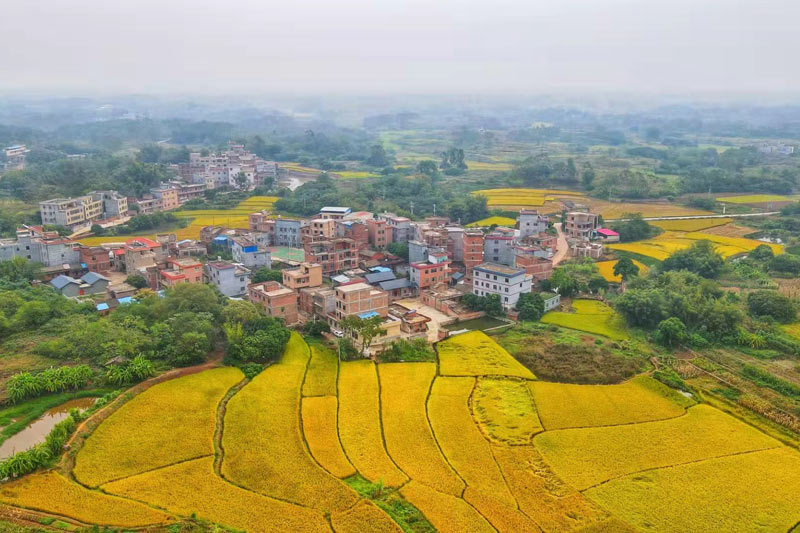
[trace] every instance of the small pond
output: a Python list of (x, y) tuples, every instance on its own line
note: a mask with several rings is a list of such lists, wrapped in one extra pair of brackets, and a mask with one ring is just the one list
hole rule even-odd
[(0, 460), (5, 459), (19, 452), (24, 451), (44, 441), (54, 426), (66, 418), (72, 408), (87, 409), (95, 403), (96, 398), (88, 397), (70, 400), (56, 407), (50, 409), (24, 429), (4, 441), (0, 446)]

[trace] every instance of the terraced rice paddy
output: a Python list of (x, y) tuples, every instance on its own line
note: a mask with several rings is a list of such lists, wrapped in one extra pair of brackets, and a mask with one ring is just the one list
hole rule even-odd
[(568, 197), (577, 201), (584, 196), (583, 193), (566, 190), (534, 189), (523, 188), (503, 188), (499, 189), (489, 189), (473, 191), (474, 195), (482, 195), (487, 197), (487, 206), (492, 207), (501, 208), (511, 210), (518, 210), (522, 208), (536, 208), (542, 206), (548, 201), (552, 202), (561, 197)]
[(724, 217), (726, 218), (709, 218), (687, 219), (668, 220), (650, 221), (649, 224), (663, 229), (667, 231), (676, 231), (693, 232), (700, 231), (715, 227), (724, 225), (733, 222), (732, 218)]
[[(616, 259), (611, 261), (602, 261), (595, 263), (599, 274), (607, 281), (611, 283), (621, 283), (623, 278), (619, 275), (614, 275), (614, 268), (618, 262)], [(639, 275), (642, 276), (646, 274), (649, 270), (647, 266), (636, 260), (632, 260), (634, 264), (639, 267)]]
[[(199, 240), (202, 227), (214, 225), (245, 229), (249, 227), (249, 214), (263, 210), (271, 210), (278, 197), (270, 196), (254, 196), (240, 202), (235, 208), (224, 210), (179, 210), (174, 212), (175, 216), (192, 219), (186, 227), (163, 231), (160, 233), (175, 233), (178, 240), (187, 239)], [(134, 237), (146, 237), (151, 239), (156, 236), (152, 233), (80, 238), (79, 242), (88, 246), (92, 246), (107, 243), (123, 242)]]
[(567, 328), (603, 336), (616, 340), (623, 340), (628, 338), (628, 334), (621, 319), (612, 308), (602, 302), (591, 300), (573, 300), (572, 305), (574, 312), (551, 311), (545, 314), (540, 321), (544, 323), (553, 324)]
[[(247, 532), (298, 531), (345, 533), (419, 531), (465, 532), (658, 531), (788, 531), (800, 518), (800, 453), (709, 405), (698, 404), (644, 375), (618, 385), (589, 386), (541, 383), (489, 337), (479, 332), (460, 335), (438, 343), (439, 363), (374, 363), (368, 360), (341, 362), (320, 344), (309, 345), (294, 332), (282, 358), (247, 383), (238, 369), (218, 368), (157, 384), (125, 403), (96, 428), (78, 452), (73, 472), (40, 472), (0, 485), (0, 502), (80, 524), (132, 529), (166, 526), (190, 516)], [(403, 529), (391, 518), (411, 509), (414, 505), (425, 518)], [(351, 490), (354, 473), (377, 484), (373, 492)], [(601, 304), (577, 300), (576, 307), (585, 314), (604, 314)], [(377, 505), (371, 498), (388, 492), (405, 507)]]
[(688, 248), (699, 240), (708, 240), (713, 244), (716, 251), (726, 258), (746, 253), (763, 244), (770, 246), (775, 254), (783, 253), (783, 245), (767, 243), (756, 240), (743, 238), (731, 237), (700, 232), (666, 232), (652, 239), (630, 243), (618, 243), (606, 245), (610, 249), (631, 252), (660, 260), (664, 260), (676, 251)]

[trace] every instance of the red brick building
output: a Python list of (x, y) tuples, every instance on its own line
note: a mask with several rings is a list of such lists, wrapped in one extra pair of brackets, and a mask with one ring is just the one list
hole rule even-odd
[(483, 262), (484, 250), (484, 234), (480, 231), (465, 231), (463, 234), (463, 242), (462, 246), (463, 252), (463, 262), (466, 268), (464, 280), (466, 284), (472, 284), (473, 272), (473, 268)]
[(298, 296), (296, 292), (283, 286), (279, 283), (274, 281), (269, 281), (261, 283), (253, 284), (248, 285), (247, 290), (249, 300), (256, 305), (263, 305), (267, 315), (270, 316), (283, 319), (286, 325), (294, 324), (298, 322)]
[(79, 250), (80, 258), (80, 262), (85, 264), (87, 269), (90, 271), (100, 273), (104, 275), (111, 271), (111, 258), (109, 249), (99, 246), (80, 246)]
[(355, 241), (347, 238), (336, 238), (328, 240), (312, 241), (304, 243), (305, 261), (311, 263), (317, 263), (322, 265), (322, 269), (323, 275), (328, 276), (334, 275), (345, 270), (357, 268), (358, 264), (358, 249)]
[(392, 230), (387, 225), (387, 221), (385, 220), (371, 219), (367, 221), (368, 235), (368, 240), (369, 244), (378, 249), (384, 249), (388, 244), (392, 242)]

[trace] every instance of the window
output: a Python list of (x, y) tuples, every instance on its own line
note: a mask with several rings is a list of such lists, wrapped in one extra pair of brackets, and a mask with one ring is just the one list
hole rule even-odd
[(504, 301), (507, 302), (508, 302), (508, 297), (504, 297)]

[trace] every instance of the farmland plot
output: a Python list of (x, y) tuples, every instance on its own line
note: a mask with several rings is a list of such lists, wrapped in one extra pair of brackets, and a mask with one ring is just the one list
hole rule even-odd
[(556, 311), (550, 311), (541, 318), (541, 322), (560, 326), (580, 331), (604, 336), (614, 340), (623, 340), (629, 337), (622, 320), (612, 308), (602, 302), (591, 300), (574, 300), (572, 304), (575, 312), (571, 313)]
[(450, 337), (436, 345), (440, 362), (440, 371), (441, 375), (458, 376), (472, 376), (489, 375), (512, 376), (529, 379), (535, 379), (533, 374), (493, 340), (481, 331), (472, 331)]

